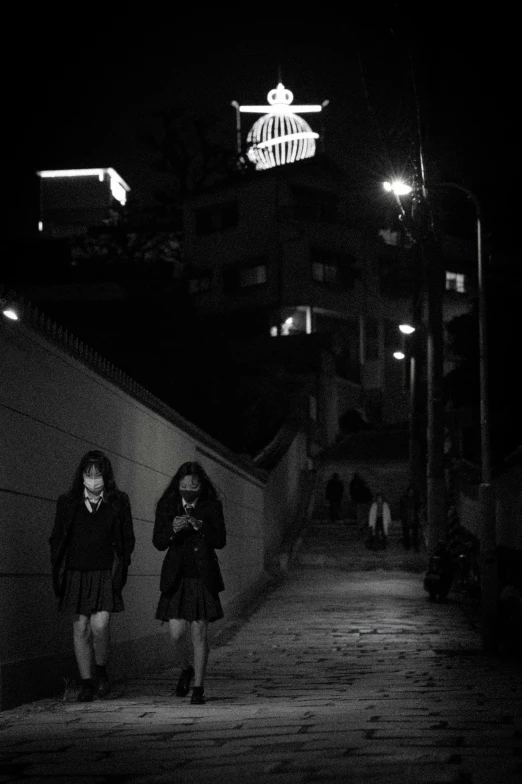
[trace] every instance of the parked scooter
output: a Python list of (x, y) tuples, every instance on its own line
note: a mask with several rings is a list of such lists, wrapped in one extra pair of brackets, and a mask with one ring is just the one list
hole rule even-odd
[(439, 541), (438, 545), (429, 560), (426, 574), (424, 578), (424, 588), (428, 592), (431, 601), (439, 600), (443, 600), (447, 597), (453, 581), (454, 572), (453, 561), (447, 545), (443, 541)]

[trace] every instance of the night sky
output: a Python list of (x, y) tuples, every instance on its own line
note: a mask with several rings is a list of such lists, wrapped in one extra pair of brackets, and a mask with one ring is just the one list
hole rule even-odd
[[(331, 20), (294, 27), (289, 19), (279, 24), (280, 36), (269, 39), (262, 34), (279, 27), (274, 13), (262, 20), (210, 19), (204, 14), (162, 16), (156, 6), (120, 16), (115, 13), (81, 20), (47, 12), (13, 26), (12, 33), (19, 44), (17, 57), (11, 57), (4, 71), (12, 137), (7, 160), (16, 171), (79, 166), (113, 166), (131, 186), (136, 204), (150, 203), (162, 181), (153, 168), (152, 153), (139, 137), (156, 126), (155, 112), (174, 105), (215, 116), (218, 131), (233, 144), (235, 115), (229, 102), (265, 103), (267, 92), (276, 85), (280, 68), (284, 85), (293, 91), (295, 103), (330, 102), (326, 115), (325, 150), (349, 171), (356, 168), (370, 197), (378, 198), (380, 182), (395, 170), (407, 170), (418, 129), (422, 135), (428, 176), (455, 180), (474, 190), (483, 203), (487, 227), (504, 233), (512, 241), (516, 224), (514, 184), (520, 172), (519, 144), (514, 134), (518, 92), (514, 19), (454, 20), (439, 3), (436, 14), (426, 10), (411, 12), (406, 4), (391, 3), (387, 11), (364, 20)], [(244, 130), (257, 118), (246, 115)], [(24, 210), (24, 194), (17, 206)]]
[[(3, 254), (3, 265), (16, 269), (16, 243), (24, 240), (31, 229), (37, 237), (38, 181), (34, 174), (38, 169), (113, 166), (132, 188), (130, 206), (142, 211), (154, 203), (155, 193), (167, 184), (155, 169), (153, 153), (142, 137), (158, 128), (157, 113), (175, 107), (214, 117), (216, 138), (233, 147), (235, 142), (235, 113), (230, 102), (265, 104), (267, 92), (276, 86), (280, 73), (284, 85), (293, 91), (296, 104), (330, 102), (324, 115), (324, 151), (344, 169), (347, 181), (360, 201), (387, 210), (381, 181), (399, 173), (410, 174), (421, 140), (428, 184), (450, 180), (474, 191), (483, 206), (485, 240), (496, 251), (489, 268), (495, 270), (495, 308), (490, 319), (496, 391), (514, 389), (509, 373), (515, 336), (520, 276), (518, 229), (520, 164), (518, 117), (518, 22), (491, 9), (483, 20), (471, 4), (463, 20), (460, 4), (369, 4), (367, 17), (337, 16), (337, 10), (314, 7), (309, 25), (281, 16), (275, 5), (252, 12), (226, 12), (219, 6), (213, 17), (199, 4), (192, 13), (173, 7), (141, 4), (137, 11), (70, 7), (70, 16), (46, 8), (29, 12), (24, 7), (12, 18), (8, 31), (11, 47), (4, 47), (4, 79), (6, 183), (11, 211), (4, 223), (8, 252)], [(444, 195), (444, 208), (458, 218), (471, 238), (475, 229), (472, 210), (459, 193)], [(309, 116), (313, 130), (323, 131), (318, 114)], [(246, 132), (257, 116), (245, 115), (242, 131)], [(496, 260), (507, 253), (507, 266)], [(503, 306), (506, 294), (515, 305)]]

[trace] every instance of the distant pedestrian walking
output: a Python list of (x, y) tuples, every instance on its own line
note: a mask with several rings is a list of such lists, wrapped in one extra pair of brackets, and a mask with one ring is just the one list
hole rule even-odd
[[(74, 650), (82, 684), (77, 698), (79, 702), (93, 701), (94, 696), (105, 697), (111, 689), (107, 670), (109, 647), (109, 630), (111, 614), (125, 610), (122, 595), (135, 543), (130, 504), (127, 494), (117, 489), (110, 460), (101, 452), (91, 451), (84, 455), (76, 471), (70, 492), (58, 498), (54, 526), (50, 537), (51, 557), (54, 591), (59, 600), (59, 610), (68, 610), (74, 614), (73, 627)], [(91, 671), (94, 659), (95, 672)]]
[(336, 521), (340, 519), (341, 515), (342, 502), (344, 491), (344, 483), (340, 478), (338, 473), (334, 472), (326, 484), (325, 497), (328, 504), (330, 521)]
[(362, 477), (358, 473), (354, 473), (349, 485), (350, 499), (355, 511), (358, 531), (364, 534), (367, 528), (369, 511), (372, 500), (372, 492)]
[[(187, 696), (193, 678), (194, 684), (190, 702), (194, 704), (205, 704), (204, 681), (209, 653), (207, 636), (208, 624), (224, 616), (218, 593), (225, 590), (215, 549), (222, 549), (226, 543), (226, 533), (222, 506), (214, 486), (201, 465), (195, 461), (182, 464), (157, 503), (153, 539), (154, 546), (161, 551), (167, 550), (162, 566), (160, 582), (161, 594), (156, 614), (157, 620), (168, 621), (172, 639), (181, 648), (182, 669), (176, 688), (176, 696)], [(186, 642), (186, 635), (190, 628), (193, 656), (192, 664)]]
[(387, 545), (389, 530), (391, 523), (391, 510), (382, 493), (378, 492), (375, 499), (370, 508), (368, 520), (368, 524), (370, 531), (370, 545), (372, 549), (385, 549)]

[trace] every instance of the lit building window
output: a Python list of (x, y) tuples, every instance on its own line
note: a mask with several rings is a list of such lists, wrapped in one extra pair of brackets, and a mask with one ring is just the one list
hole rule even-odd
[(282, 319), (278, 330), (277, 325), (271, 326), (270, 333), (272, 337), (293, 335), (300, 334), (311, 334), (312, 330), (312, 315), (310, 306), (299, 306), (296, 308), (290, 308), (284, 309), (281, 315)]
[(451, 291), (455, 291), (459, 293), (465, 293), (466, 291), (465, 278), (464, 274), (457, 273), (446, 271), (446, 290)]

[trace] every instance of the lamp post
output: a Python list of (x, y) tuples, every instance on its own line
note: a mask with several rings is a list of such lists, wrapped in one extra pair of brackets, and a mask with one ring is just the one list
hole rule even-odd
[(395, 359), (402, 361), (408, 359), (409, 366), (406, 371), (408, 373), (409, 389), (409, 448), (408, 446), (410, 485), (415, 490), (416, 499), (420, 498), (423, 486), (422, 457), (422, 448), (419, 436), (419, 429), (418, 414), (420, 402), (418, 398), (419, 394), (418, 373), (418, 328), (408, 323), (399, 324), (399, 330), (403, 336), (407, 336), (408, 349), (403, 346), (404, 350), (395, 351), (393, 355)]
[(409, 443), (409, 462), (410, 484), (414, 489), (417, 499), (420, 495), (422, 484), (421, 462), (422, 458), (422, 451), (418, 436), (418, 424), (417, 420), (418, 404), (418, 380), (417, 375), (418, 337), (417, 328), (410, 324), (404, 323), (399, 325), (400, 332), (409, 338), (408, 342), (409, 348), (407, 355), (409, 362)]
[(481, 592), (482, 628), (483, 648), (490, 653), (497, 650), (498, 595), (498, 576), (496, 546), (496, 525), (495, 502), (492, 484), (491, 451), (489, 415), (488, 352), (487, 343), (487, 317), (485, 279), (482, 248), (482, 212), (479, 200), (472, 191), (457, 183), (451, 182), (443, 182), (440, 187), (453, 188), (463, 192), (475, 208), (478, 290), (479, 332), (480, 416), (481, 450), (481, 482), (479, 486), (479, 499), (482, 549)]
[[(432, 553), (436, 548), (439, 541), (445, 537), (446, 505), (444, 465), (444, 416), (442, 391), (443, 381), (443, 333), (442, 302), (444, 286), (443, 272), (434, 243), (434, 237), (430, 222), (426, 223), (428, 217), (423, 200), (418, 206), (420, 210), (419, 219), (412, 220), (410, 228), (406, 223), (406, 230), (421, 251), (427, 290), (426, 368), (427, 380), (427, 407), (426, 456), (426, 535), (428, 552)], [(416, 439), (417, 407), (417, 391), (412, 395), (411, 438), (410, 447), (415, 450), (415, 455), (410, 455), (411, 465), (414, 469), (414, 484), (419, 483), (418, 470), (420, 459), (420, 449)], [(400, 180), (383, 183), (384, 190), (395, 195), (403, 218), (405, 213), (400, 197), (410, 195), (413, 191), (413, 187)]]

